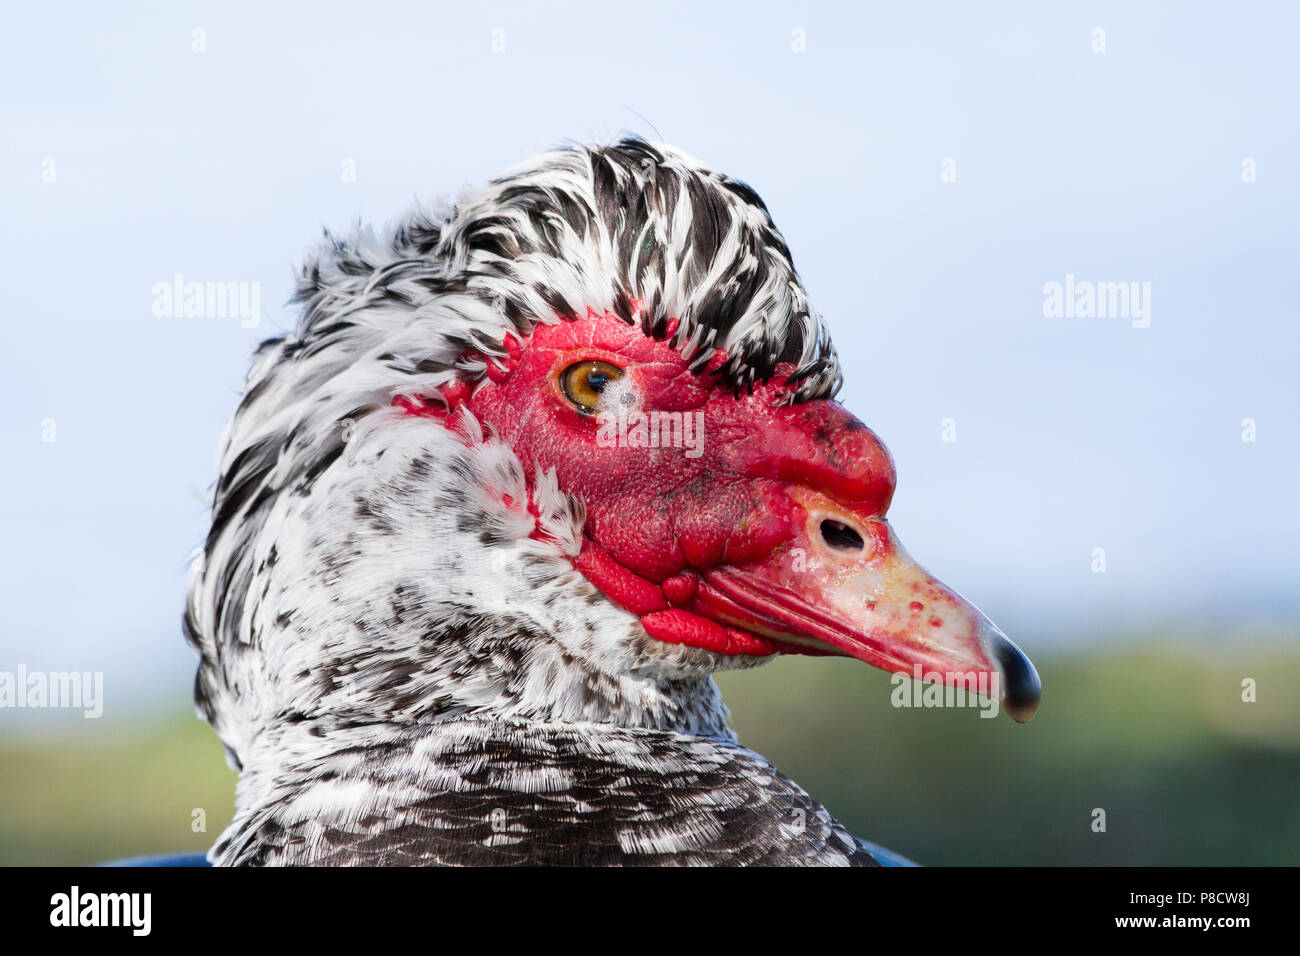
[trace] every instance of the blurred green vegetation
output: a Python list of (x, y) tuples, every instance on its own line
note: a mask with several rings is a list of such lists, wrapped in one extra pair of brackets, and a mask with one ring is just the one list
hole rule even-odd
[[(894, 709), (889, 676), (849, 660), (785, 658), (757, 671), (724, 674), (719, 678), (743, 743), (761, 752), (823, 802), (855, 833), (929, 864), (1299, 864), (1300, 842), (1300, 657), (1274, 643), (1250, 652), (1239, 642), (1216, 659), (1202, 644), (1170, 644), (1037, 661), (1044, 683), (1044, 704), (1031, 724), (980, 718), (976, 709)], [(211, 730), (186, 713), (164, 719), (111, 726), (98, 721), (74, 738), (15, 741), (11, 731), (0, 748), (0, 864), (79, 864), (148, 853), (203, 849), (213, 842), (232, 815), (235, 779)], [(1241, 680), (1256, 679), (1258, 702), (1241, 702)], [(1094, 807), (1106, 810), (1106, 833), (1091, 831)], [(206, 811), (206, 832), (192, 831), (192, 811)]]
[[(0, 865), (80, 865), (139, 855), (207, 849), (232, 817), (235, 775), (227, 766), (223, 751), (214, 733), (191, 712), (181, 712), (160, 720), (121, 724), (85, 720), (85, 730), (74, 740), (55, 738), (18, 743), (7, 740), (0, 748)], [(194, 809), (206, 811), (206, 832), (192, 831)]]
[[(1300, 658), (1277, 647), (1252, 653), (1237, 642), (1229, 655), (1213, 658), (1203, 646), (1170, 644), (1071, 658), (1037, 660), (1045, 691), (1037, 717), (1027, 724), (979, 717), (977, 709), (892, 709), (889, 676), (847, 661), (784, 660), (753, 674), (726, 674), (720, 679), (743, 743), (758, 750), (812, 793), (857, 835), (931, 865), (1300, 865)], [(1257, 681), (1257, 702), (1242, 702), (1242, 678)], [(1094, 808), (1106, 811), (1106, 833), (1091, 831)]]

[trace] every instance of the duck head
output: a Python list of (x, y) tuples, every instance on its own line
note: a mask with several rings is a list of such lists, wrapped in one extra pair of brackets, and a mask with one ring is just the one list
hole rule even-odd
[(548, 153), (437, 215), (418, 212), (382, 240), (364, 232), (345, 242), (330, 237), (301, 273), (302, 319), (294, 333), (264, 344), (225, 442), (211, 534), (194, 576), (186, 629), (202, 655), (196, 698), (237, 760), (267, 728), (288, 721), (409, 720), (480, 711), (539, 718), (599, 720), (723, 733), (726, 718), (708, 674), (789, 654), (836, 655), (987, 692), (1018, 722), (1032, 717), (1041, 691), (1032, 663), (981, 612), (910, 559), (886, 519), (897, 475), (881, 439), (834, 400), (841, 373), (824, 324), (808, 304), (784, 243), (754, 192), (671, 149), (628, 140), (615, 146)]

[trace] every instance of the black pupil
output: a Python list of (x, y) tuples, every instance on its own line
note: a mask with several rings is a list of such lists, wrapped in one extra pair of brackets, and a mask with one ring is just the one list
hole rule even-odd
[(857, 551), (863, 549), (864, 545), (862, 537), (856, 530), (841, 522), (830, 519), (826, 519), (821, 522), (820, 531), (827, 544), (836, 549)]
[(608, 373), (598, 368), (592, 368), (587, 375), (587, 385), (594, 391), (598, 393), (603, 392), (603, 390), (611, 379)]

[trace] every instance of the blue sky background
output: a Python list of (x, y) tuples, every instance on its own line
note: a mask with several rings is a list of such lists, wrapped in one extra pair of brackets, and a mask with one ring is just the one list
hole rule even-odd
[[(216, 444), (256, 341), (284, 326), (293, 265), (323, 227), (390, 219), (414, 202), (456, 192), (562, 140), (608, 141), (626, 129), (675, 144), (758, 189), (788, 240), (814, 303), (829, 321), (847, 373), (841, 399), (886, 440), (899, 466), (893, 521), (911, 554), (984, 608), (1031, 653), (1173, 628), (1190, 633), (1298, 632), (1300, 508), (1296, 508), (1300, 102), (1295, 42), (1300, 16), (1294, 4), (950, 4), (660, 3), (624, 13), (607, 4), (368, 4), (137, 4), (115, 11), (90, 3), (8, 9), (0, 44), (0, 188), (4, 347), (0, 350), (1, 668), (105, 670), (108, 694), (142, 705), (183, 705), (194, 663), (178, 632), (189, 552), (203, 539)], [(260, 282), (265, 319), (253, 330), (230, 318), (155, 318), (150, 288), (179, 272), (194, 280)], [(1082, 280), (1151, 282), (1151, 323), (1043, 317), (1043, 286), (1070, 273)], [(940, 161), (956, 159), (957, 182), (940, 182)], [(1242, 419), (1256, 419), (1258, 441), (1241, 442)], [(956, 420), (957, 442), (941, 442), (942, 419)], [(1258, 181), (1242, 183), (1242, 159), (1255, 159)], [(205, 29), (207, 52), (192, 53), (192, 29)], [(1106, 549), (1107, 573), (1090, 570), (1096, 547)], [(42, 420), (56, 420), (57, 441), (42, 443)], [(1106, 53), (1091, 52), (1096, 27), (1105, 29)], [(358, 180), (342, 182), (341, 163), (352, 159)], [(56, 182), (41, 181), (44, 160), (55, 160)], [(806, 31), (806, 53), (792, 51), (795, 29)]]

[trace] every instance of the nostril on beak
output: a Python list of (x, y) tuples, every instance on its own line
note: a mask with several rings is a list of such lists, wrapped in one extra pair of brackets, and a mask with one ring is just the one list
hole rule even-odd
[(859, 532), (845, 523), (832, 519), (823, 519), (820, 524), (821, 535), (826, 544), (834, 550), (849, 552), (862, 551), (864, 547), (864, 541)]

